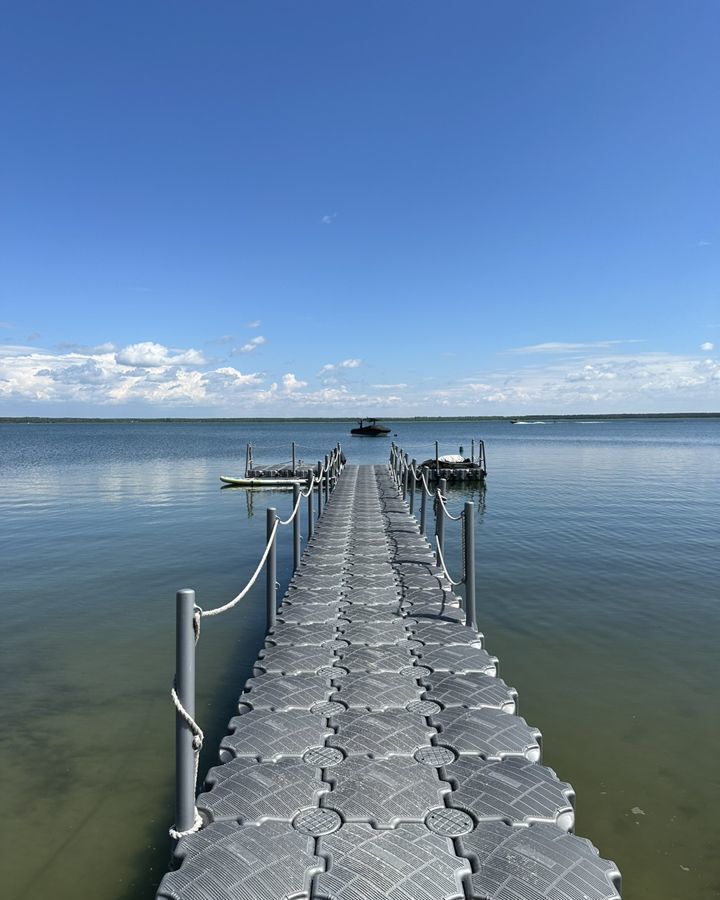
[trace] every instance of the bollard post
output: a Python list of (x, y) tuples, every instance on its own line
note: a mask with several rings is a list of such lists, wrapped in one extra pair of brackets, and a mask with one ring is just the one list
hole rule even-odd
[[(437, 538), (436, 565), (441, 566), (441, 560), (440, 554), (444, 554), (445, 548), (444, 544), (445, 522), (445, 517), (442, 505), (438, 496), (436, 496), (435, 505), (436, 524), (435, 531)], [(445, 496), (446, 484), (446, 479), (440, 479), (437, 489), (437, 495)]]
[(416, 470), (416, 460), (413, 458), (411, 462), (411, 467), (412, 471), (410, 488), (409, 509), (410, 514), (413, 515), (414, 511), (416, 488), (416, 478), (415, 474)]
[(300, 515), (300, 509), (299, 505), (300, 495), (300, 488), (299, 484), (293, 484), (293, 509), (296, 509), (293, 524), (293, 570), (296, 571), (299, 565), (301, 552)]
[(406, 500), (407, 498), (409, 479), (409, 459), (407, 454), (404, 454), (403, 463), (403, 473), (402, 494), (403, 500)]
[(440, 477), (439, 476), (439, 445), (438, 441), (435, 441), (435, 464), (436, 478)]
[(322, 503), (322, 463), (319, 459), (318, 462), (317, 468), (318, 474), (318, 483), (317, 487), (318, 493), (318, 507), (317, 514), (318, 520), (322, 513), (323, 504)]
[[(193, 618), (195, 607), (195, 590), (183, 589), (176, 592), (176, 672), (175, 689), (181, 704), (193, 720), (195, 716), (195, 637), (193, 623)], [(182, 832), (191, 829), (195, 821), (195, 759), (192, 730), (176, 710), (176, 789), (175, 830)]]
[(474, 502), (466, 501), (464, 505), (464, 517), (463, 521), (464, 537), (464, 547), (465, 595), (465, 602), (466, 624), (477, 632), (477, 623), (475, 589), (475, 560), (474, 517)]
[(475, 441), (476, 440), (472, 439), (471, 444), (471, 463), (474, 463), (475, 451), (474, 449), (475, 445)]
[(326, 505), (329, 498), (329, 485), (330, 475), (329, 458), (326, 454), (325, 459), (325, 465), (324, 488), (324, 501)]
[(428, 496), (425, 487), (425, 482), (429, 483), (429, 468), (425, 465), (422, 469), (422, 473), (425, 477), (423, 482), (421, 478), (421, 505), (420, 528), (421, 534), (426, 535), (426, 522), (427, 502)]
[[(276, 564), (276, 540), (273, 540), (266, 562), (266, 604), (267, 626), (268, 631), (274, 627), (276, 619), (277, 603), (277, 590), (276, 583), (277, 579)], [(266, 511), (266, 538), (269, 542), (277, 515), (276, 508), (270, 507)]]
[(293, 440), (292, 445), (292, 476), (294, 477), (296, 473), (296, 444)]
[(308, 533), (307, 538), (309, 542), (312, 537), (314, 528), (314, 515), (313, 502), (314, 492), (313, 487), (309, 487), (307, 497), (307, 511), (308, 525), (307, 529)]

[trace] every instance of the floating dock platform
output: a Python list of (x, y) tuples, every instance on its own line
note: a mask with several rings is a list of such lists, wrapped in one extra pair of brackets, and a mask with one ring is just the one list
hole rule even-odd
[(541, 733), (517, 714), (517, 692), (498, 676), (498, 660), (485, 649), (483, 635), (466, 625), (463, 607), (402, 499), (387, 466), (348, 466), (342, 473), (296, 571), (220, 748), (220, 764), (210, 770), (197, 803), (204, 827), (178, 840), (174, 855), (175, 869), (164, 876), (157, 897), (166, 900), (529, 900), (618, 900), (621, 879), (615, 864), (601, 858), (588, 840), (574, 836), (574, 790), (541, 763)]

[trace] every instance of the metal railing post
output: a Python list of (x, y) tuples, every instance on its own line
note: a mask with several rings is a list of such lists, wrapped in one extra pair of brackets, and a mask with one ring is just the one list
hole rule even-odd
[(312, 537), (314, 528), (314, 513), (313, 504), (314, 491), (313, 487), (309, 487), (307, 497), (307, 512), (308, 524), (307, 529), (308, 533), (307, 538), (309, 542)]
[(435, 468), (436, 478), (439, 478), (439, 445), (438, 441), (435, 441)]
[[(435, 514), (436, 518), (435, 531), (437, 537), (436, 560), (436, 565), (441, 566), (441, 553), (444, 557), (444, 549), (445, 517), (441, 501), (436, 495), (435, 506)], [(446, 479), (441, 479), (438, 484), (437, 493), (439, 495), (445, 496), (446, 484)]]
[[(268, 631), (274, 627), (276, 619), (277, 604), (276, 541), (274, 539), (266, 561), (266, 605), (267, 625)], [(269, 542), (277, 515), (276, 508), (268, 507), (266, 511), (266, 538)]]
[(300, 488), (299, 484), (293, 484), (293, 509), (296, 510), (293, 522), (293, 570), (296, 571), (299, 565), (301, 553), (300, 513), (299, 501), (300, 499)]
[(407, 496), (408, 489), (409, 469), (409, 459), (407, 454), (408, 453), (404, 454), (403, 464), (404, 468), (403, 473), (403, 481), (402, 492), (403, 500), (406, 500)]
[(416, 460), (413, 458), (411, 462), (410, 488), (409, 509), (410, 514), (413, 515), (414, 511), (416, 488), (416, 478), (415, 474), (416, 470)]
[(318, 460), (317, 468), (318, 476), (318, 482), (317, 486), (318, 496), (318, 505), (317, 514), (318, 520), (322, 513), (323, 504), (322, 503), (322, 462)]
[[(193, 720), (195, 716), (195, 636), (193, 624), (193, 618), (195, 607), (195, 590), (183, 589), (176, 592), (176, 672), (175, 689), (181, 704)], [(176, 710), (176, 775), (175, 830), (182, 832), (191, 829), (195, 821), (195, 759), (192, 730)]]
[(425, 535), (426, 531), (426, 523), (427, 503), (428, 495), (425, 489), (425, 482), (429, 482), (429, 468), (426, 466), (422, 466), (422, 473), (425, 477), (423, 481), (421, 478), (421, 503), (420, 526), (420, 533)]
[(294, 478), (296, 471), (296, 444), (293, 440), (292, 445), (292, 474)]
[(324, 500), (327, 505), (329, 497), (329, 483), (330, 477), (329, 464), (329, 458), (326, 454), (325, 459), (325, 470), (324, 481)]
[(475, 451), (475, 441), (473, 438), (471, 441), (471, 463), (474, 463)]
[(463, 521), (464, 535), (465, 606), (466, 624), (477, 632), (477, 624), (475, 588), (474, 504), (471, 500), (464, 503), (464, 517)]

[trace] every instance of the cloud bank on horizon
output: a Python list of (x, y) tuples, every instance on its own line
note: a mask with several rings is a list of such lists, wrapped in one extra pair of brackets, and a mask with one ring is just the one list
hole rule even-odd
[[(199, 349), (170, 347), (150, 340), (117, 347), (110, 342), (90, 347), (68, 346), (44, 349), (31, 345), (0, 344), (0, 415), (170, 416), (175, 415), (355, 415), (371, 409), (386, 415), (511, 415), (523, 413), (686, 412), (716, 411), (720, 406), (720, 361), (712, 355), (713, 342), (702, 342), (699, 355), (645, 350), (629, 352), (627, 347), (640, 341), (550, 342), (499, 352), (488, 364), (448, 379), (443, 371), (412, 381), (375, 382), (378, 363), (351, 357), (322, 365), (316, 373), (307, 366), (290, 371), (261, 371), (259, 366), (237, 368), (229, 358), (210, 358)], [(267, 342), (259, 337), (229, 355), (252, 352)], [(523, 352), (530, 361), (515, 362)]]

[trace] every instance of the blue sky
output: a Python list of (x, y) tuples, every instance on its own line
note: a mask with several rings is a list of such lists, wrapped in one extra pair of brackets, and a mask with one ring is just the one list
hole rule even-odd
[(0, 161), (0, 415), (421, 415), (720, 410), (720, 117), (719, 5), (713, 0), (490, 2), (192, 2), (28, 2), (6, 8), (0, 50), (3, 137)]

